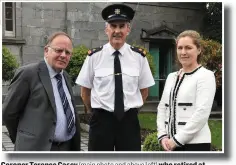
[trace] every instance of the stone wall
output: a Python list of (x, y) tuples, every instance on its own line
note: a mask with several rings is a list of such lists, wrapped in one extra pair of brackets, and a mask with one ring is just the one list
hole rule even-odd
[[(93, 2), (87, 3), (78, 2), (64, 3), (56, 3), (52, 2), (48, 3), (22, 2), (16, 2), (16, 37), (25, 39), (26, 43), (23, 48), (21, 53), (19, 46), (15, 48), (19, 51), (16, 54), (23, 65), (34, 62), (37, 62), (43, 59), (43, 48), (49, 35), (56, 31), (66, 31), (73, 39), (74, 45), (83, 44), (90, 48), (97, 47), (106, 43), (107, 41), (107, 37), (104, 32), (105, 24), (101, 16), (101, 12), (104, 7), (110, 3)], [(125, 3), (132, 7), (136, 12), (132, 25), (132, 29), (127, 41), (130, 43), (143, 44), (140, 39), (141, 29), (150, 29), (161, 26), (162, 21), (165, 21), (168, 27), (172, 28), (179, 32), (180, 32), (186, 29), (192, 29), (199, 30), (202, 22), (202, 12), (192, 3), (155, 3)]]
[[(90, 2), (73, 2), (67, 3), (57, 2), (16, 2), (16, 38), (25, 39), (27, 44), (21, 45), (16, 45), (12, 44), (6, 45), (12, 53), (16, 55), (21, 65), (25, 65), (30, 63), (37, 62), (43, 59), (43, 50), (49, 35), (57, 31), (66, 31), (72, 38), (75, 46), (79, 44), (83, 44), (89, 48), (92, 48), (100, 46), (108, 42), (107, 37), (104, 31), (105, 27), (105, 23), (101, 16), (101, 12), (104, 7), (112, 3)], [(125, 3), (130, 6), (136, 11), (134, 19), (131, 24), (132, 27), (130, 35), (128, 37), (127, 42), (130, 44), (134, 43), (143, 45), (144, 44), (140, 39), (141, 29), (152, 29), (160, 26), (163, 21), (165, 21), (168, 27), (172, 28), (177, 31), (180, 32), (186, 29), (190, 29), (199, 30), (202, 23), (203, 12), (199, 9), (202, 5), (199, 3), (161, 3), (154, 2), (150, 3)], [(77, 91), (75, 95), (79, 95), (79, 90), (75, 90)], [(5, 86), (3, 86), (5, 92), (7, 90)]]

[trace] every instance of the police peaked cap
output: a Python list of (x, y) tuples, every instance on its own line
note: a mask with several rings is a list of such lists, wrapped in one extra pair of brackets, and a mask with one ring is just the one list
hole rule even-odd
[(108, 6), (103, 9), (102, 14), (103, 19), (107, 22), (118, 21), (126, 21), (130, 22), (133, 19), (135, 12), (132, 8), (123, 4), (113, 4)]

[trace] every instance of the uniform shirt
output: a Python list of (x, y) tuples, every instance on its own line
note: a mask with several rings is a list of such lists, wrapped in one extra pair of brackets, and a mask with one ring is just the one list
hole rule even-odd
[[(115, 80), (114, 79), (114, 56), (113, 54), (116, 50), (108, 42), (101, 50), (87, 57), (79, 74), (77, 78), (76, 83), (84, 87), (91, 89), (91, 108), (101, 108), (114, 113)], [(147, 59), (140, 54), (132, 50), (126, 42), (119, 50), (120, 54), (119, 57), (121, 65), (123, 86), (124, 100), (124, 104), (125, 112), (131, 108), (138, 108), (142, 106), (143, 102), (140, 90), (141, 89), (149, 87), (155, 84)]]
[[(55, 100), (56, 108), (56, 112), (57, 118), (55, 131), (54, 136), (54, 141), (58, 142), (62, 142), (70, 140), (73, 136), (75, 132), (75, 131), (69, 134), (67, 132), (67, 122), (66, 115), (65, 115), (61, 99), (58, 89), (57, 84), (57, 80), (55, 77), (58, 73), (54, 71), (50, 65), (48, 64), (46, 60), (45, 60), (47, 67), (49, 71), (49, 74), (53, 89), (53, 92)], [(71, 109), (73, 114), (74, 119), (75, 119), (74, 110), (74, 108), (72, 104), (71, 97), (66, 84), (63, 74), (63, 69), (60, 73), (62, 76), (62, 84)]]

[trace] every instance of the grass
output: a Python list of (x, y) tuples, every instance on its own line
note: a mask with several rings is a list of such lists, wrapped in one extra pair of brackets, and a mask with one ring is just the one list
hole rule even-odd
[(157, 130), (156, 117), (156, 113), (140, 113), (138, 117), (139, 117), (139, 120), (141, 128), (149, 129), (153, 130)]
[[(212, 141), (212, 145), (218, 148), (218, 149), (222, 149), (222, 121), (220, 120), (209, 120), (209, 122), (208, 123), (211, 131)], [(156, 119), (156, 113), (140, 113), (138, 117), (139, 117), (140, 124), (141, 128), (149, 129), (153, 130), (157, 130)]]
[(212, 140), (212, 144), (219, 149), (222, 149), (222, 121), (220, 120), (209, 120), (209, 122), (208, 122), (211, 132)]

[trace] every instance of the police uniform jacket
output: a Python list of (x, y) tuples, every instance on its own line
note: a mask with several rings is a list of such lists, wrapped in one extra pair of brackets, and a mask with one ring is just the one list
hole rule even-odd
[(184, 144), (199, 143), (211, 143), (211, 135), (210, 130), (208, 124), (208, 120), (211, 110), (215, 93), (216, 87), (215, 78), (213, 72), (201, 66), (190, 73), (184, 73), (180, 79), (179, 76), (180, 71), (169, 74), (167, 79), (161, 100), (158, 106), (157, 124), (158, 128), (158, 140), (160, 140), (166, 136), (173, 139), (178, 146), (183, 146)]
[[(114, 113), (115, 80), (114, 75), (114, 56), (113, 54), (116, 50), (108, 43), (104, 45), (105, 46), (90, 51), (77, 78), (76, 83), (84, 87), (91, 89), (91, 108), (101, 108)], [(142, 95), (141, 97), (140, 89), (147, 88), (155, 84), (145, 53), (142, 49), (138, 49), (129, 45), (130, 44), (125, 43), (119, 50), (120, 54), (119, 57), (121, 65), (123, 86), (124, 102), (124, 106), (125, 112), (131, 108), (140, 108), (143, 104)]]

